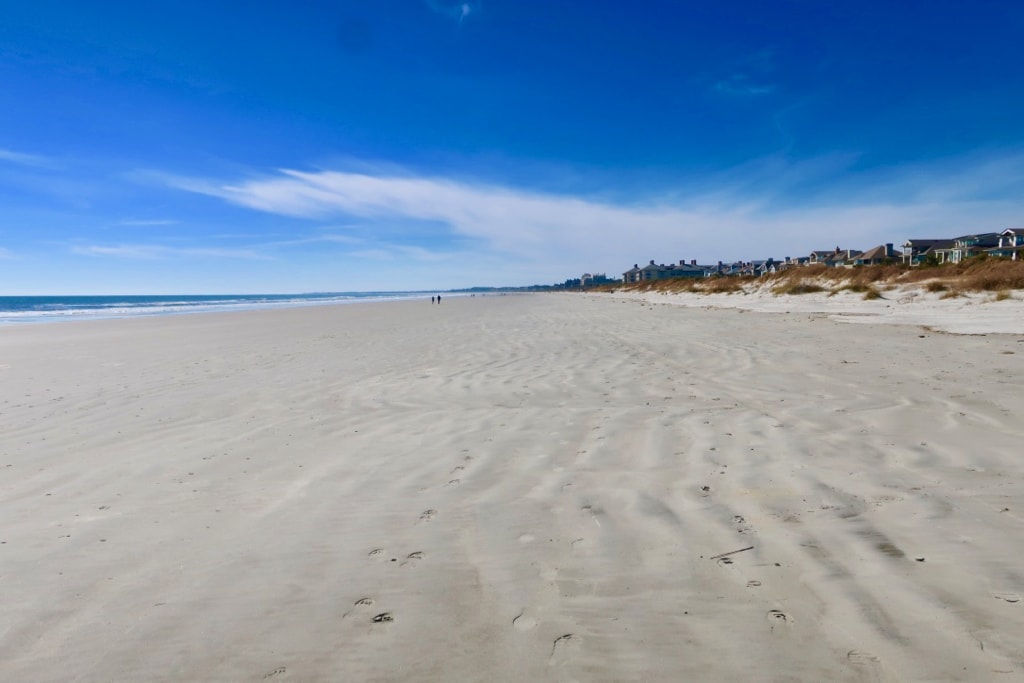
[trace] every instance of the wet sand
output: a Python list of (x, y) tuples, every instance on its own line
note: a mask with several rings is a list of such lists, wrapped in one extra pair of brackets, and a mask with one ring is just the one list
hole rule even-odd
[(535, 295), (393, 303), (0, 328), (0, 679), (31, 681), (341, 681), (1013, 680), (1024, 675), (1024, 457), (1024, 337), (944, 335), (913, 326), (851, 325), (810, 313), (772, 314), (696, 309), (601, 297)]

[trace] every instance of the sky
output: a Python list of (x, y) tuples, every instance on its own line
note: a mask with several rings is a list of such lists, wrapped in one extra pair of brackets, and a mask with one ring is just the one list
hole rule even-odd
[(1024, 226), (1024, 3), (986, 0), (724, 0), (720, 2), (517, 0), (234, 1), (2, 0), (0, 4), (0, 295), (60, 294), (271, 293), (442, 289), (551, 283), (592, 271), (618, 276), (635, 263), (783, 258), (835, 247), (856, 248)]

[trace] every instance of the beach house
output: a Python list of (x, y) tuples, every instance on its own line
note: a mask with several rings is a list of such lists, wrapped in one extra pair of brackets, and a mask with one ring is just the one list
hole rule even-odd
[[(835, 254), (835, 251), (831, 250), (818, 250), (812, 251), (808, 259), (808, 264), (823, 264)], [(836, 251), (839, 250), (837, 246)]]
[(815, 264), (822, 264), (828, 267), (838, 267), (847, 265), (853, 258), (862, 253), (861, 251), (854, 249), (842, 249), (837, 246), (834, 250), (828, 251), (812, 251), (808, 263)]
[(856, 266), (871, 265), (875, 265), (893, 261), (898, 256), (892, 243), (886, 243), (888, 244), (880, 245), (856, 255), (852, 258), (851, 263)]
[(777, 270), (780, 271), (786, 270), (797, 267), (808, 265), (810, 262), (809, 257), (795, 257), (786, 256), (782, 262), (776, 265)]
[(1008, 257), (1015, 260), (1021, 257), (1019, 255), (1024, 249), (1024, 229), (1020, 228), (1009, 228), (999, 233), (999, 240), (997, 246), (987, 251), (990, 255), (1002, 257)]
[(952, 248), (954, 244), (954, 239), (908, 239), (902, 246), (903, 250), (902, 261), (905, 265), (918, 265), (930, 257), (934, 256), (937, 260), (936, 250), (947, 250)]
[(958, 263), (970, 257), (985, 253), (999, 245), (1000, 233), (991, 232), (972, 235), (967, 235), (955, 238), (952, 247), (945, 249), (934, 250), (940, 263)]
[(688, 264), (685, 260), (681, 260), (676, 264), (657, 264), (652, 259), (648, 265), (641, 268), (636, 264), (622, 275), (625, 283), (633, 283), (646, 281), (679, 278), (701, 278), (710, 277), (713, 267), (699, 265), (692, 259)]

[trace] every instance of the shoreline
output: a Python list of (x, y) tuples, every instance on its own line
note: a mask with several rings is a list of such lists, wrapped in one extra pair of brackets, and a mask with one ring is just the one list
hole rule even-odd
[[(437, 292), (387, 293), (369, 292), (365, 293), (341, 293), (334, 295), (311, 294), (307, 295), (132, 295), (48, 297), (0, 297), (0, 328), (18, 325), (46, 323), (79, 322), (85, 320), (109, 320), (159, 317), (198, 314), (275, 310), (364, 303), (384, 303), (392, 301), (421, 301)], [(47, 303), (43, 308), (6, 310), (2, 308), (4, 300), (36, 300)], [(443, 293), (448, 298), (458, 298), (472, 295), (459, 293)], [(67, 308), (67, 302), (72, 302), (80, 308)], [(80, 300), (90, 300), (91, 306), (83, 304)], [(121, 303), (119, 308), (110, 307)]]
[(965, 680), (1024, 672), (1017, 633), (1024, 632), (1024, 596), (1013, 539), (1024, 533), (1024, 465), (1018, 455), (1024, 436), (1024, 349), (1014, 337), (934, 334), (899, 325), (847, 325), (819, 315), (755, 316), (732, 310), (643, 305), (620, 297), (556, 296), (456, 298), (431, 308), (422, 302), (250, 311), (245, 315), (175, 316), (8, 327), (0, 337), (0, 578), (5, 588), (6, 628), (0, 632), (0, 678), (7, 680), (304, 680)]

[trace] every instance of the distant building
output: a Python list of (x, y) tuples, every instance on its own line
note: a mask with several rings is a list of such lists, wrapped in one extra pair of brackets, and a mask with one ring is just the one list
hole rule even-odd
[(942, 250), (947, 250), (953, 247), (954, 243), (954, 239), (909, 239), (901, 246), (903, 247), (902, 262), (906, 265), (918, 265), (930, 257), (938, 258), (937, 251)]
[(854, 258), (863, 252), (855, 249), (842, 249), (838, 246), (830, 251), (815, 251), (811, 252), (808, 262), (811, 264), (822, 264), (828, 267), (838, 267), (845, 266), (851, 263)]
[(776, 267), (778, 271), (782, 271), (801, 266), (808, 265), (810, 262), (809, 257), (797, 257), (795, 258), (786, 256), (782, 262), (777, 264)]
[(1024, 229), (1018, 228), (1009, 228), (999, 233), (999, 240), (998, 244), (995, 248), (988, 250), (988, 253), (994, 256), (1007, 257), (1017, 260), (1024, 251)]
[(657, 264), (652, 259), (648, 265), (641, 268), (636, 264), (622, 275), (625, 283), (636, 283), (645, 281), (678, 278), (701, 278), (710, 277), (714, 267), (698, 265), (694, 259), (689, 264), (682, 260), (677, 264)]
[(852, 264), (856, 266), (871, 265), (875, 265), (890, 262), (897, 258), (896, 252), (892, 243), (888, 243), (870, 249), (855, 256), (852, 260)]
[(597, 286), (604, 284), (611, 284), (618, 281), (607, 277), (605, 273), (597, 273), (593, 274), (589, 273), (585, 273), (580, 278), (581, 287)]
[(1000, 238), (1000, 233), (991, 232), (972, 235), (967, 235), (955, 238), (953, 246), (948, 249), (936, 250), (940, 263), (958, 263), (968, 258), (978, 255), (998, 246)]

